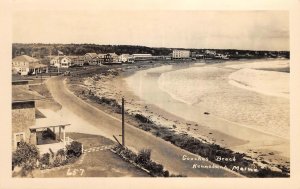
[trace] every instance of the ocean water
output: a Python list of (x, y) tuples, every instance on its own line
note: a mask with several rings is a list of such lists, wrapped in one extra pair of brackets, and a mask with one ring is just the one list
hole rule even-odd
[[(226, 64), (201, 65), (178, 66), (164, 66), (136, 72), (135, 74), (127, 78), (126, 81), (130, 89), (146, 103), (155, 105), (166, 111), (182, 118), (202, 124), (217, 130), (236, 137), (249, 140), (255, 140), (255, 136), (250, 136), (249, 128), (262, 133), (266, 133), (288, 139), (289, 137), (289, 98), (263, 93), (250, 81), (258, 83), (260, 88), (271, 85), (270, 76), (275, 77), (277, 72), (271, 72), (265, 71), (266, 75), (253, 69), (246, 78), (244, 71), (238, 78), (236, 75), (244, 67), (227, 67)], [(284, 77), (277, 77), (278, 81), (276, 85), (276, 91), (282, 87), (284, 93), (288, 96), (288, 82), (289, 74), (285, 73)], [(248, 86), (248, 88), (239, 87), (230, 83), (233, 77), (238, 80), (243, 84)], [(205, 115), (204, 112), (209, 112), (209, 116)], [(279, 76), (283, 74), (278, 72)]]

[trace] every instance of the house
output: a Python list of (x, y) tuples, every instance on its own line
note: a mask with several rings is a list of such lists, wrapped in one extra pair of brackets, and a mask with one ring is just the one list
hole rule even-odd
[(13, 151), (16, 150), (21, 141), (33, 144), (37, 146), (41, 154), (49, 152), (50, 148), (54, 153), (58, 150), (63, 148), (73, 140), (66, 136), (65, 130), (71, 124), (63, 123), (60, 119), (56, 119), (56, 122), (52, 122), (53, 118), (46, 118), (41, 116), (37, 116), (42, 113), (37, 109), (36, 104), (36, 100), (43, 100), (34, 93), (28, 90), (29, 80), (13, 80), (12, 85), (12, 147)]
[(29, 81), (27, 80), (13, 80), (12, 83), (12, 149), (16, 149), (19, 144), (22, 140), (26, 142), (31, 143), (32, 141), (30, 136), (30, 132), (29, 127), (34, 125), (35, 123), (35, 113), (36, 115), (35, 102), (36, 96), (29, 92), (29, 88), (28, 85)]
[(191, 58), (196, 58), (197, 52), (191, 52), (190, 55)]
[(217, 53), (215, 50), (205, 50), (204, 57), (206, 59), (214, 59), (216, 57)]
[(196, 58), (199, 59), (204, 59), (204, 54), (196, 54)]
[(106, 54), (100, 53), (99, 55), (98, 53), (98, 58), (100, 62), (100, 64), (104, 63), (104, 58)]
[(89, 65), (99, 65), (100, 63), (100, 61), (98, 55), (95, 53), (87, 53), (84, 55), (85, 59), (85, 63)]
[(129, 54), (121, 54), (119, 57), (119, 61), (125, 63), (126, 62), (130, 62), (130, 59), (132, 59), (132, 56)]
[(66, 56), (57, 56), (53, 57), (50, 61), (50, 65), (58, 68), (70, 68), (68, 67), (72, 66), (72, 59), (70, 57)]
[(172, 53), (172, 58), (175, 59), (184, 59), (189, 58), (191, 53), (190, 52), (189, 50), (173, 50)]
[(50, 66), (54, 66), (57, 67), (60, 65), (60, 57), (58, 56), (51, 56), (50, 61)]
[(216, 60), (217, 59), (225, 59), (223, 60), (228, 59), (230, 58), (227, 56), (228, 55), (218, 53), (215, 55)]
[(25, 100), (21, 101), (13, 101), (12, 104), (12, 149), (16, 149), (19, 144), (22, 140), (28, 143), (31, 143), (30, 138), (30, 132), (29, 127), (34, 125), (35, 121), (35, 101), (31, 100)]
[(40, 62), (38, 59), (31, 57), (27, 55), (21, 55), (12, 59), (12, 66), (13, 72), (15, 72), (21, 75), (27, 75), (41, 73), (47, 73), (48, 71), (48, 66), (40, 63)]
[(113, 64), (114, 63), (116, 63), (121, 62), (119, 60), (119, 56), (115, 53), (109, 53), (112, 59)]
[(211, 55), (215, 56), (217, 53), (215, 50), (205, 50), (205, 54), (207, 55)]
[(71, 58), (70, 58), (66, 56), (65, 56), (61, 58), (60, 63), (60, 67), (63, 68), (68, 68), (72, 66), (72, 62)]
[(85, 57), (83, 56), (73, 56), (75, 57), (71, 57), (72, 63), (72, 65), (77, 66), (83, 66), (85, 62)]
[(120, 61), (119, 60), (119, 56), (115, 53), (108, 53), (104, 55), (104, 63), (119, 63)]
[(104, 56), (104, 63), (112, 63), (113, 61), (113, 60), (110, 53), (106, 54)]

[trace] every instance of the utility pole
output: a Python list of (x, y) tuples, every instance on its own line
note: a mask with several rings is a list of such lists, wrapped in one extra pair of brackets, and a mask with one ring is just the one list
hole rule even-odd
[(125, 129), (124, 114), (125, 114), (124, 109), (124, 97), (122, 97), (122, 111), (121, 109), (122, 113), (122, 134), (118, 136), (122, 136), (122, 143), (120, 143), (118, 139), (117, 140), (116, 136), (113, 135), (114, 139), (116, 140), (118, 144), (124, 148), (125, 148)]
[(124, 97), (122, 97), (122, 144), (124, 148), (125, 146), (125, 131), (124, 116)]

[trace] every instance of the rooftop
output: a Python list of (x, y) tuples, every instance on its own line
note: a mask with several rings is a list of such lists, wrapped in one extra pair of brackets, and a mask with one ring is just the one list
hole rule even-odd
[(31, 62), (29, 65), (29, 68), (43, 68), (48, 66), (40, 63), (35, 62)]
[(70, 124), (62, 120), (64, 119), (56, 113), (50, 110), (42, 109), (38, 110), (44, 115), (47, 117), (45, 118), (36, 119), (36, 121), (35, 125), (34, 125), (29, 128), (34, 129), (39, 129), (52, 127), (69, 126), (70, 126)]
[(92, 58), (97, 58), (99, 56), (95, 53), (86, 53), (86, 55), (90, 56)]
[(41, 96), (34, 93), (30, 91), (26, 88), (22, 87), (24, 86), (20, 86), (16, 85), (18, 86), (13, 86), (12, 89), (12, 100), (13, 102), (24, 101), (36, 100), (44, 98), (45, 97), (41, 97)]
[(38, 59), (31, 57), (27, 55), (22, 55), (18, 56), (12, 59), (12, 61), (27, 62), (35, 62), (40, 61)]
[(152, 56), (152, 54), (132, 54), (132, 56)]
[(114, 56), (119, 56), (115, 53), (108, 53), (109, 55)]

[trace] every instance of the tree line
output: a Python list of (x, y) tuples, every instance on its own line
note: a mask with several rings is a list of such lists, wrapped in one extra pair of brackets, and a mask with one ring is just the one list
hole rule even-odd
[(12, 56), (13, 58), (20, 55), (24, 54), (29, 55), (34, 57), (43, 58), (50, 55), (58, 55), (59, 50), (65, 55), (83, 55), (87, 53), (115, 53), (119, 55), (122, 54), (135, 54), (135, 53), (159, 55), (169, 55), (173, 50), (169, 48), (154, 48), (143, 46), (121, 45), (108, 45), (86, 44), (39, 44), (41, 43), (33, 44), (28, 44), (14, 43), (12, 46)]
[[(32, 43), (28, 44), (20, 43), (12, 43), (12, 58), (24, 54), (34, 57), (42, 59), (50, 55), (58, 55), (59, 50), (65, 55), (75, 55), (79, 56), (88, 53), (115, 53), (119, 55), (122, 54), (151, 54), (157, 56), (166, 55), (170, 55), (175, 48), (154, 47), (150, 47), (134, 45), (109, 45), (87, 44), (54, 44)], [(211, 50), (216, 51), (216, 53), (226, 54), (232, 57), (240, 58), (252, 56), (252, 58), (275, 57), (280, 56), (288, 58), (290, 57), (289, 51), (267, 51), (259, 50), (261, 51), (248, 50), (226, 49), (185, 49), (198, 54), (202, 54), (205, 53), (205, 50)]]

